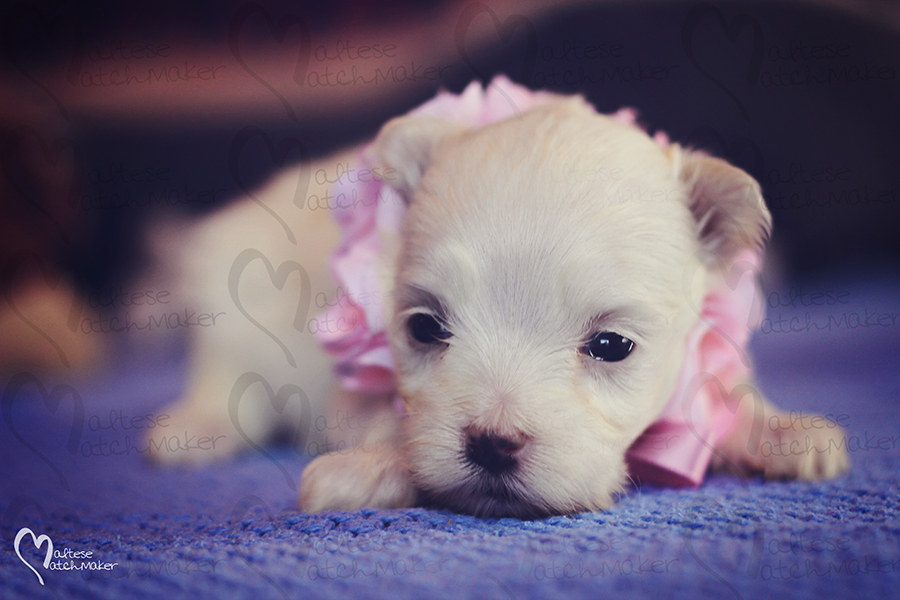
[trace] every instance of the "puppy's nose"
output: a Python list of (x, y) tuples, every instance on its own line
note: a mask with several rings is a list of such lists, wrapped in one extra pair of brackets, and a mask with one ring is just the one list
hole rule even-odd
[(516, 465), (518, 455), (526, 443), (525, 436), (508, 437), (476, 430), (470, 428), (467, 432), (466, 439), (466, 458), (472, 463), (481, 467), (489, 473), (496, 475), (512, 470)]

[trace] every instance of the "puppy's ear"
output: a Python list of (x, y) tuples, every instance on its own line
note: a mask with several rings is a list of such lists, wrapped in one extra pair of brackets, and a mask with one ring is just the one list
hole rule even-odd
[(747, 173), (723, 160), (715, 158), (701, 152), (681, 150), (680, 178), (686, 187), (689, 206), (697, 225), (698, 236), (705, 255), (704, 261), (708, 264), (720, 261), (730, 262), (741, 249), (762, 250), (769, 237), (771, 226), (771, 216), (765, 205), (758, 183)]
[(442, 118), (419, 116), (403, 116), (390, 121), (384, 126), (367, 152), (367, 159), (385, 169), (393, 169), (397, 172), (393, 177), (385, 179), (409, 202), (422, 176), (431, 164), (439, 146), (446, 140), (459, 136), (465, 129), (462, 124)]

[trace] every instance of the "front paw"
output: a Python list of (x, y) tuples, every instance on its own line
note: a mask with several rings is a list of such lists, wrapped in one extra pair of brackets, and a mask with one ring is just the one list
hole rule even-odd
[(200, 465), (231, 457), (247, 446), (227, 416), (217, 411), (212, 411), (183, 402), (157, 417), (157, 426), (146, 435), (144, 445), (149, 459), (154, 462), (166, 465)]
[(805, 416), (797, 420), (796, 413), (788, 414), (782, 413), (768, 420), (764, 429), (759, 450), (762, 461), (762, 471), (767, 479), (798, 479), (813, 481), (833, 478), (847, 471), (849, 467), (849, 458), (847, 450), (847, 436), (843, 428), (821, 416)]
[(320, 456), (308, 465), (302, 474), (300, 490), (300, 509), (309, 512), (317, 512), (327, 510), (356, 510), (364, 507), (373, 508), (402, 508), (412, 506), (416, 496), (407, 467), (393, 444), (384, 443)]
[(766, 402), (758, 413), (751, 413), (747, 410), (742, 411), (737, 427), (718, 447), (713, 462), (713, 468), (740, 474), (762, 473), (766, 479), (797, 479), (812, 481), (833, 478), (847, 471), (849, 467), (846, 432), (837, 423), (826, 417), (793, 412), (786, 413), (776, 410)]

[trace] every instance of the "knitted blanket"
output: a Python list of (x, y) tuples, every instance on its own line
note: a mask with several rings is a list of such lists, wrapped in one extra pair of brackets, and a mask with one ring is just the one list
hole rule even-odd
[[(895, 367), (900, 351), (895, 300), (900, 286), (887, 280), (880, 286), (862, 282), (838, 287), (807, 286), (768, 293), (768, 317), (752, 345), (764, 393), (808, 422), (813, 411), (845, 426), (853, 465), (849, 474), (824, 483), (766, 482), (715, 474), (697, 489), (633, 488), (609, 511), (536, 520), (480, 519), (438, 510), (368, 510), (306, 514), (296, 510), (296, 493), (277, 466), (258, 453), (199, 468), (155, 468), (147, 459), (151, 451), (140, 439), (149, 426), (164, 426), (165, 404), (178, 395), (185, 373), (177, 349), (169, 349), (169, 360), (138, 354), (124, 355), (114, 375), (65, 388), (21, 378), (15, 395), (6, 381), (0, 437), (0, 597), (8, 599), (229, 598), (596, 598), (600, 597), (811, 598), (889, 597), (900, 588), (900, 417), (895, 407), (900, 375)], [(306, 460), (287, 447), (272, 453), (296, 484)], [(199, 451), (197, 439), (169, 439), (187, 451)], [(830, 305), (812, 293), (837, 294), (841, 300)], [(48, 545), (42, 534), (53, 543), (53, 555), (44, 568)], [(84, 414), (76, 414), (74, 397), (80, 398)]]

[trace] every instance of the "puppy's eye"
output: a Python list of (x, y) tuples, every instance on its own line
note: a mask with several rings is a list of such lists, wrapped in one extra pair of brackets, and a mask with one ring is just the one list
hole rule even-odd
[(430, 314), (426, 313), (415, 313), (408, 320), (407, 325), (410, 336), (415, 340), (424, 344), (435, 344), (442, 343), (453, 335), (440, 321)]
[(623, 360), (630, 354), (634, 347), (634, 341), (612, 332), (602, 332), (594, 335), (582, 349), (583, 353), (599, 361), (614, 362)]

